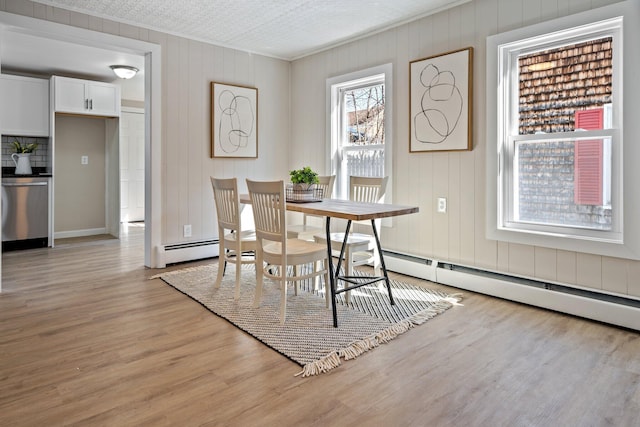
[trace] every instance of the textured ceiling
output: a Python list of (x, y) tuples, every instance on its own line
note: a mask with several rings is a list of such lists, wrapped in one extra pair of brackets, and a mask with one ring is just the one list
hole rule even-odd
[(35, 2), (74, 11), (205, 42), (284, 59), (295, 59), (359, 37), (373, 33), (417, 19), (471, 0), (181, 0), (35, 0)]

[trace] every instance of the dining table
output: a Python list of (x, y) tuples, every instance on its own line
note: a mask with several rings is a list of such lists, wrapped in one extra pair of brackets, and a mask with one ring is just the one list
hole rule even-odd
[[(310, 201), (286, 200), (286, 210), (296, 212), (325, 217), (325, 226), (328, 256), (329, 273), (332, 311), (334, 328), (338, 326), (336, 297), (340, 294), (384, 280), (389, 296), (390, 304), (394, 305), (392, 290), (385, 263), (379, 235), (376, 225), (376, 220), (391, 217), (416, 213), (419, 211), (419, 207), (386, 203), (373, 203), (359, 202), (343, 199), (332, 199), (328, 198)], [(341, 275), (341, 264), (344, 257), (345, 248), (351, 226), (353, 221), (367, 221), (370, 220), (373, 234), (380, 258), (380, 264), (382, 276), (363, 275), (358, 277)], [(331, 218), (347, 220), (341, 251), (335, 269), (333, 262), (333, 254), (331, 242)], [(250, 194), (240, 194), (240, 203), (251, 204)], [(342, 288), (338, 289), (339, 281), (346, 283)]]

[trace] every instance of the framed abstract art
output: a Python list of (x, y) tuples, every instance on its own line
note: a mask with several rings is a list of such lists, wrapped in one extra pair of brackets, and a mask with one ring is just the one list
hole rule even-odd
[(473, 47), (458, 50), (417, 60), (410, 62), (410, 86), (409, 90), (410, 100), (410, 152), (449, 151), (472, 150), (472, 79)]
[(256, 88), (211, 82), (211, 157), (216, 158), (220, 157), (233, 158), (258, 158), (258, 136), (257, 132), (258, 116), (258, 92)]

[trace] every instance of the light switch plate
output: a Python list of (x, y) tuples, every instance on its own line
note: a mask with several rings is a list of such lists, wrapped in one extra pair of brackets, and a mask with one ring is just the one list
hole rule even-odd
[(84, 155), (82, 156), (81, 157), (81, 164), (83, 165), (87, 165), (88, 163), (88, 156)]

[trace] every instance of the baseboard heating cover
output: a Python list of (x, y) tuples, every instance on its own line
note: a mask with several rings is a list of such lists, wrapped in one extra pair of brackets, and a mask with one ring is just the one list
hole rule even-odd
[(454, 287), (560, 312), (640, 331), (640, 299), (616, 295), (559, 284), (533, 280), (447, 263), (389, 251), (384, 251), (385, 264), (388, 270), (416, 277)]
[(168, 265), (182, 262), (215, 257), (219, 256), (219, 239), (208, 240), (158, 246), (157, 263), (159, 268), (163, 268)]

